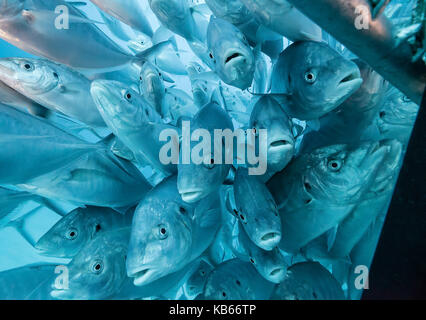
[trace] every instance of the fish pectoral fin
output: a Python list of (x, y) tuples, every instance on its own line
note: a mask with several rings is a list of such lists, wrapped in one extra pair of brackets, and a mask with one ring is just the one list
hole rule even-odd
[(335, 242), (338, 229), (338, 225), (336, 225), (336, 226), (329, 230), (326, 235), (327, 239), (327, 249), (329, 253), (333, 247)]

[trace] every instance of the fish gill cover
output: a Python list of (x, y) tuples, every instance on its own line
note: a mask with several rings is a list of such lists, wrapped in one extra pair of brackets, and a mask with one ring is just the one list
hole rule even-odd
[[(286, 0), (127, 0), (67, 2), (60, 0), (0, 0), (0, 147), (0, 299), (272, 299), (323, 300), (360, 299), (363, 290), (369, 288), (368, 274), (419, 106), (319, 26)], [(376, 18), (393, 22), (396, 41), (409, 43), (413, 62), (425, 61), (425, 3), (421, 0), (393, 0), (389, 1), (364, 1), (353, 27), (366, 31)]]

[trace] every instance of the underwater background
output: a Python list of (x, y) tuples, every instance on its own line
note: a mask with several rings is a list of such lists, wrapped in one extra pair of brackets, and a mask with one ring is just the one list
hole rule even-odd
[[(51, 199), (50, 208), (35, 201), (25, 201), (7, 215), (7, 219), (0, 220), (0, 272), (27, 266), (50, 265), (55, 266), (68, 264), (72, 259), (49, 257), (42, 254), (32, 246), (57, 223), (61, 220), (62, 215), (55, 212), (54, 207), (63, 213), (71, 212), (79, 207), (68, 202)], [(193, 49), (182, 36), (176, 35), (175, 37), (180, 59), (184, 66), (195, 61), (203, 66), (203, 61), (193, 53)], [(395, 14), (394, 19), (407, 17), (411, 15), (415, 1), (411, 0), (394, 0), (387, 8), (385, 13), (391, 12)], [(19, 49), (3, 40), (0, 40), (0, 58), (20, 57), (32, 59), (37, 57)], [(326, 259), (315, 257), (315, 251), (312, 251), (313, 259), (308, 259), (304, 256), (294, 255), (284, 252), (285, 265), (290, 265), (310, 260), (319, 261), (331, 274), (333, 271), (332, 264)], [(165, 85), (173, 88), (182, 90), (192, 97), (193, 91), (192, 84), (188, 76), (164, 72), (173, 78), (174, 83)], [(96, 143), (100, 141), (99, 137), (107, 137), (111, 129), (97, 129), (95, 133), (88, 127), (73, 133), (89, 143)], [(346, 59), (353, 59), (357, 57), (329, 35), (323, 32), (322, 36), (332, 49), (339, 52)], [(316, 121), (300, 121), (296, 119), (295, 123), (304, 130), (302, 135), (296, 135), (295, 144), (299, 149), (304, 138), (316, 133), (305, 129), (317, 127)], [(250, 118), (249, 108), (245, 110), (231, 110), (230, 114), (235, 115), (232, 120), (235, 127), (243, 127), (241, 119)], [(74, 124), (66, 117), (53, 115), (52, 120), (57, 126), (66, 128), (71, 132)], [(99, 12), (92, 3), (88, 2), (83, 11), (93, 20), (101, 19)], [(162, 25), (152, 11), (147, 6), (146, 15), (154, 31)], [(395, 173), (387, 183), (394, 185), (396, 181), (405, 151), (401, 151), (399, 164), (395, 166)], [(152, 169), (138, 166), (138, 167), (150, 183), (155, 176)], [(379, 237), (369, 237), (369, 254), (373, 253)], [(276, 291), (274, 298), (293, 299), (297, 294), (288, 294)], [(360, 299), (362, 293), (358, 292), (351, 297), (347, 296), (348, 285), (346, 283), (341, 286), (346, 298), (353, 298)], [(118, 43), (121, 41), (105, 27), (104, 25), (99, 28)], [(176, 290), (175, 298), (189, 298), (183, 293), (184, 289), (180, 288)], [(375, 225), (371, 232), (377, 235), (381, 232), (381, 225)], [(382, 210), (377, 221), (384, 222), (386, 215), (386, 210)], [(287, 48), (293, 43), (284, 37), (283, 42), (283, 49)], [(79, 299), (91, 299), (92, 297), (83, 295), (70, 298)], [(338, 294), (330, 293), (332, 299), (343, 298)], [(9, 296), (0, 296), (0, 299), (14, 299), (13, 294)], [(325, 241), (332, 241), (333, 235), (333, 229)], [(122, 26), (129, 34), (133, 32), (130, 27)], [(272, 63), (267, 61), (267, 69), (272, 71)], [(279, 196), (277, 191), (272, 193), (276, 201)], [(213, 276), (211, 281), (221, 282), (223, 278), (216, 280)], [(148, 298), (165, 298), (153, 295)], [(306, 278), (309, 279), (309, 270), (300, 273), (307, 272)], [(402, 142), (405, 150), (407, 141)], [(0, 203), (6, 201), (8, 199), (0, 199)], [(264, 290), (260, 284), (258, 291)], [(243, 296), (241, 298), (252, 298), (252, 296)], [(204, 296), (208, 296), (208, 292), (203, 292)], [(330, 297), (325, 293), (323, 298)], [(15, 188), (7, 184), (7, 188)], [(183, 279), (189, 275), (181, 275)], [(389, 93), (392, 88), (389, 84)], [(387, 204), (392, 199), (388, 198)], [(260, 299), (265, 298), (260, 294)], [(198, 4), (204, 4), (200, 0)], [(216, 297), (213, 293), (210, 297)], [(242, 117), (240, 113), (245, 113)], [(220, 240), (215, 242), (220, 244)], [(246, 273), (250, 274), (251, 270)]]

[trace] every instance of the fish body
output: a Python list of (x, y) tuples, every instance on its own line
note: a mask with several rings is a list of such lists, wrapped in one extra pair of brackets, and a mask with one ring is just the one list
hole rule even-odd
[(50, 228), (48, 232), (41, 237), (36, 244), (35, 247), (42, 255), (55, 257), (72, 258), (88, 243), (95, 237), (106, 232), (126, 227), (130, 227), (132, 219), (132, 212), (127, 212), (124, 216), (109, 208), (106, 208), (87, 206), (88, 207), (75, 209), (58, 221), (55, 225)]
[(282, 234), (281, 220), (278, 213), (278, 209), (273, 197), (264, 183), (256, 176), (249, 176), (247, 169), (239, 168), (236, 175), (234, 185), (234, 189), (236, 209), (236, 215), (240, 221), (247, 235), (256, 245), (265, 250), (269, 251), (276, 247), (281, 240)]
[(282, 223), (283, 234), (279, 247), (285, 251), (294, 253), (314, 239), (321, 235), (345, 219), (359, 203), (376, 178), (379, 168), (388, 152), (388, 146), (372, 142), (355, 147), (344, 145), (336, 145), (318, 149), (311, 153), (305, 154), (295, 159), (289, 167), (274, 176), (267, 184), (278, 206)]
[(0, 60), (0, 80), (29, 99), (53, 111), (56, 111), (71, 117), (89, 125), (97, 127), (104, 127), (105, 124), (90, 94), (90, 88), (91, 82), (83, 75), (63, 65), (40, 59), (4, 58)]
[(261, 24), (294, 42), (301, 41), (322, 41), (322, 33), (320, 27), (313, 22), (286, 0), (240, 0), (250, 10)]
[(282, 52), (273, 69), (271, 79), (271, 93), (281, 98), (283, 107), (289, 116), (302, 120), (313, 120), (318, 119), (340, 106), (344, 101), (358, 90), (362, 84), (362, 80), (359, 68), (355, 63), (344, 58), (338, 53), (325, 44), (311, 41), (303, 41), (292, 44)]
[[(135, 58), (123, 50), (109, 38), (95, 25), (90, 21), (77, 9), (61, 0), (46, 1), (40, 0), (17, 0), (5, 2), (0, 11), (0, 28), (3, 32), (1, 38), (27, 52), (61, 63), (78, 68), (107, 68), (125, 64)], [(68, 12), (69, 26), (64, 25), (62, 14)], [(81, 39), (86, 39), (86, 45), (81, 47)]]
[(192, 13), (192, 11), (188, 1), (182, 0), (149, 0), (149, 4), (152, 10), (161, 23), (170, 30), (175, 33), (190, 41), (197, 40), (201, 41), (203, 40), (198, 33), (198, 29)]
[(26, 110), (32, 115), (41, 117), (45, 118), (49, 116), (49, 110), (35, 102), (29, 99), (4, 83), (0, 81), (0, 103), (3, 104), (14, 107), (20, 110)]
[(207, 33), (207, 44), (210, 51), (209, 56), (213, 63), (213, 68), (220, 78), (227, 84), (234, 86), (243, 90), (251, 86), (254, 77), (255, 67), (255, 59), (254, 54), (244, 34), (236, 27), (230, 23), (222, 19), (212, 16), (209, 25)]
[(145, 15), (145, 9), (141, 2), (136, 0), (127, 1), (113, 0), (104, 1), (96, 0), (91, 0), (92, 4), (93, 3), (105, 12), (110, 15), (130, 26), (134, 29), (143, 33), (151, 37), (153, 36), (153, 31), (150, 24)]
[(267, 300), (272, 292), (274, 284), (264, 279), (250, 263), (242, 261), (238, 259), (232, 259), (221, 264), (214, 269), (209, 275), (202, 295), (203, 299), (210, 300)]
[(180, 270), (186, 265), (199, 257), (212, 243), (219, 227), (220, 215), (219, 200), (216, 194), (197, 203), (188, 204), (182, 200), (176, 186), (177, 184), (176, 176), (167, 179), (155, 187), (140, 203), (135, 212), (127, 262), (127, 274), (133, 278), (135, 286), (143, 286), (169, 274)]
[(131, 163), (112, 154), (110, 150), (105, 148), (87, 153), (63, 167), (18, 185), (18, 187), (24, 190), (47, 198), (65, 201), (78, 205), (88, 205), (104, 207), (120, 208), (135, 205), (152, 187), (137, 168)]
[[(220, 164), (215, 165), (213, 155), (203, 153), (204, 162), (199, 165), (194, 163), (184, 164), (182, 160), (178, 167), (178, 189), (184, 201), (190, 203), (196, 202), (205, 197), (217, 189), (225, 181), (232, 164), (225, 164), (225, 160)], [(214, 142), (214, 130), (224, 130), (229, 129), (233, 131), (234, 127), (231, 119), (227, 113), (215, 103), (209, 103), (201, 109), (190, 122), (191, 128), (191, 134), (198, 129), (203, 129), (209, 131), (211, 138), (210, 145), (213, 150)], [(191, 142), (191, 151), (198, 144)], [(225, 149), (224, 142), (221, 149)], [(224, 152), (222, 152), (223, 158), (225, 158)], [(207, 151), (211, 153), (211, 149)]]
[(0, 159), (0, 182), (3, 184), (16, 184), (25, 183), (34, 178), (48, 173), (65, 166), (72, 161), (83, 155), (92, 151), (97, 147), (82, 140), (56, 127), (45, 120), (31, 115), (8, 106), (0, 105), (0, 139), (1, 145), (4, 151)]
[(320, 264), (316, 262), (301, 262), (288, 268), (286, 279), (277, 286), (271, 298), (275, 300), (345, 300), (344, 292), (337, 280), (333, 277), (331, 273)]
[(55, 277), (55, 266), (49, 265), (28, 266), (0, 272), (0, 299), (5, 300), (50, 300), (52, 299), (49, 294), (50, 283), (51, 279)]
[(145, 98), (141, 96), (135, 91), (124, 84), (115, 81), (101, 80), (97, 80), (92, 83), (91, 92), (94, 100), (101, 114), (108, 126), (113, 132), (134, 154), (139, 163), (143, 165), (149, 164), (155, 169), (168, 175), (176, 171), (176, 164), (164, 165), (159, 158), (160, 151), (164, 144), (159, 139), (162, 131), (166, 129), (173, 129), (173, 127), (162, 123), (160, 115)]

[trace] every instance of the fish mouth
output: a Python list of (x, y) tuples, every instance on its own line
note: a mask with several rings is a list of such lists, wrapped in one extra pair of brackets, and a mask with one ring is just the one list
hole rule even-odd
[(193, 190), (195, 191), (190, 191), (180, 192), (181, 197), (184, 202), (189, 203), (194, 203), (198, 201), (203, 198), (204, 193), (202, 191), (198, 190)]
[(268, 251), (269, 251), (276, 247), (281, 240), (281, 233), (276, 231), (272, 231), (274, 232), (268, 232), (262, 235), (258, 240), (258, 245), (262, 248)]
[(282, 267), (280, 267), (273, 269), (268, 276), (269, 280), (275, 283), (280, 283), (285, 278), (286, 274), (286, 269)]
[(240, 58), (244, 58), (244, 57), (241, 53), (237, 52), (230, 54), (225, 60), (225, 65), (232, 61), (232, 60)]
[(129, 275), (129, 277), (134, 278), (133, 282), (135, 286), (142, 286), (152, 282), (156, 280), (155, 279), (156, 272), (154, 269), (150, 268), (146, 268), (135, 273)]
[(347, 74), (339, 81), (338, 88), (343, 88), (343, 89), (347, 88), (349, 92), (354, 92), (360, 88), (363, 82), (359, 69), (355, 70), (354, 70)]

